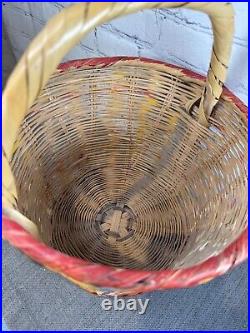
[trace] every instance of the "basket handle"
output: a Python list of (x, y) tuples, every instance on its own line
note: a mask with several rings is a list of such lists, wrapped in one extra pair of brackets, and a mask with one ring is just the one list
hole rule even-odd
[(204, 91), (199, 98), (198, 122), (206, 126), (210, 115), (221, 94), (226, 75), (232, 43), (234, 14), (231, 3), (207, 2), (119, 2), (107, 3), (103, 2), (97, 3), (86, 2), (75, 4), (66, 8), (50, 20), (45, 27), (31, 43), (25, 52), (10, 76), (3, 94), (2, 103), (2, 125), (3, 147), (2, 151), (3, 165), (3, 184), (5, 191), (15, 197), (15, 189), (14, 178), (9, 165), (14, 149), (14, 145), (18, 132), (19, 126), (40, 92), (65, 55), (74, 46), (95, 27), (113, 19), (144, 9), (163, 8), (188, 8), (204, 12), (211, 18), (214, 35), (214, 40), (211, 60)]
[(79, 42), (83, 37), (97, 26), (118, 17), (133, 13), (143, 9), (162, 8), (187, 8), (201, 11), (209, 15), (211, 20), (214, 34), (214, 40), (211, 61), (209, 69), (205, 88), (200, 100), (199, 114), (198, 121), (206, 126), (207, 120), (210, 115), (222, 92), (222, 86), (225, 81), (232, 43), (234, 20), (233, 8), (230, 3), (208, 2), (130, 2), (96, 3), (86, 2), (72, 5), (66, 8), (50, 20), (42, 31), (31, 43), (14, 70), (7, 83), (3, 96), (3, 126), (4, 150), (7, 156), (10, 157), (13, 144), (16, 137), (19, 126), (35, 99), (67, 52)]

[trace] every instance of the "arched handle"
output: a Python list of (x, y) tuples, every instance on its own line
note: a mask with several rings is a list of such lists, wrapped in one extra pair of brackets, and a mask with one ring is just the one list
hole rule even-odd
[(32, 42), (21, 58), (9, 79), (3, 94), (3, 114), (2, 119), (3, 147), (4, 183), (5, 188), (14, 195), (14, 188), (13, 179), (8, 164), (13, 152), (13, 148), (17, 135), (19, 127), (29, 109), (49, 78), (68, 51), (73, 47), (87, 34), (97, 26), (116, 18), (144, 9), (163, 8), (187, 8), (201, 11), (209, 15), (211, 20), (214, 34), (213, 50), (205, 88), (201, 97), (197, 121), (207, 126), (207, 120), (210, 115), (222, 92), (222, 86), (225, 80), (231, 48), (233, 33), (233, 23), (234, 17), (231, 3), (207, 2), (119, 2), (107, 3), (103, 2), (97, 3), (86, 2), (78, 3), (66, 8), (50, 20), (45, 27)]
[(205, 89), (200, 104), (199, 117), (198, 121), (205, 123), (205, 118), (209, 117), (214, 106), (219, 98), (222, 91), (222, 86), (225, 80), (230, 55), (233, 32), (233, 9), (231, 3), (207, 2), (132, 2), (96, 3), (86, 2), (75, 4), (66, 8), (50, 20), (42, 31), (32, 42), (22, 57), (12, 74), (6, 86), (3, 97), (3, 125), (4, 151), (10, 158), (11, 148), (16, 137), (18, 128), (25, 115), (39, 93), (64, 56), (74, 46), (88, 33), (95, 27), (118, 17), (137, 12), (142, 9), (163, 8), (187, 8), (201, 11), (209, 15), (211, 20), (214, 34), (214, 42), (210, 66)]

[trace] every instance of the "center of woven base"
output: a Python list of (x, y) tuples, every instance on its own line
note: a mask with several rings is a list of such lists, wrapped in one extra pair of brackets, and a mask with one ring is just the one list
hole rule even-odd
[(97, 227), (98, 227), (107, 239), (121, 241), (126, 239), (130, 237), (134, 233), (135, 217), (133, 213), (129, 207), (121, 203), (114, 203), (104, 207), (98, 214), (96, 218)]

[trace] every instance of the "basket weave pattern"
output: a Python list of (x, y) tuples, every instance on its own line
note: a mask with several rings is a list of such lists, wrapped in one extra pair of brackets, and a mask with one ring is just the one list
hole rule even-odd
[[(157, 269), (189, 267), (207, 258), (217, 254), (240, 235), (246, 226), (246, 175), (246, 155), (243, 148), (247, 145), (246, 127), (241, 111), (222, 98), (218, 104), (208, 130), (199, 125), (184, 112), (182, 105), (201, 93), (202, 84), (185, 76), (179, 71), (159, 64), (145, 63), (139, 60), (122, 60), (106, 67), (84, 66), (61, 71), (53, 76), (20, 127), (17, 147), (12, 162), (19, 200), (18, 208), (26, 216), (37, 223), (41, 237), (47, 244), (73, 256), (120, 267), (152, 270)], [(113, 216), (98, 223), (98, 214), (109, 207), (116, 212), (116, 203), (124, 204), (133, 214), (132, 223), (133, 233), (129, 233), (121, 220), (117, 235), (112, 233)]]

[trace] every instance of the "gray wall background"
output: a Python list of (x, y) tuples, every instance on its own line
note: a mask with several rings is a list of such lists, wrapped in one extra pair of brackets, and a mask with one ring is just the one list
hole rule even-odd
[[(202, 74), (206, 73), (208, 67), (212, 42), (212, 33), (209, 18), (204, 14), (185, 9), (160, 9), (140, 11), (136, 14), (115, 20), (96, 29), (67, 55), (65, 60), (81, 58), (123, 55), (143, 56), (177, 64)], [(46, 2), (42, 3), (28, 2), (3, 2), (3, 18), (4, 30), (3, 43), (4, 73), (6, 78), (13, 65), (20, 57), (30, 42), (46, 23), (50, 17), (57, 13), (72, 2)], [(248, 30), (248, 2), (243, 2), (233, 3), (235, 10), (235, 34), (231, 61), (226, 85), (247, 104)]]

